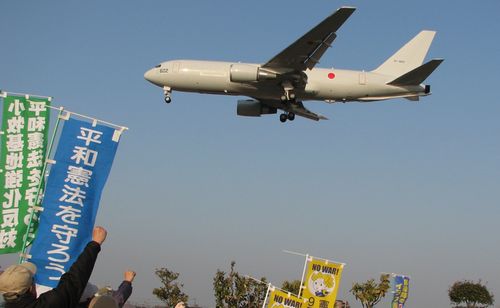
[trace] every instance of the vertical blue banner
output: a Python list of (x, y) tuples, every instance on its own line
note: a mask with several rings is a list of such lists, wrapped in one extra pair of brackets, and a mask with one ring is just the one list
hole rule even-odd
[(408, 297), (409, 287), (409, 277), (408, 277), (401, 275), (395, 275), (394, 278), (394, 297), (392, 301), (391, 308), (403, 308), (406, 301)]
[(30, 252), (31, 256), (30, 261), (36, 264), (38, 269), (35, 278), (36, 283), (44, 286), (55, 287), (58, 283), (59, 279), (70, 267), (84, 248), (91, 238), (101, 195), (110, 171), (117, 148), (120, 134), (113, 128), (101, 125), (94, 126), (90, 123), (74, 119), (70, 119), (65, 122), (58, 144), (54, 159), (55, 163), (51, 168), (42, 205), (43, 209), (37, 234)]

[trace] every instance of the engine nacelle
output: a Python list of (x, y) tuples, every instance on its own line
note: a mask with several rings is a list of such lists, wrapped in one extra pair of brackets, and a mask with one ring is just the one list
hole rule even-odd
[(237, 115), (242, 116), (260, 117), (261, 115), (266, 114), (274, 114), (278, 113), (276, 108), (265, 105), (258, 101), (254, 100), (238, 100), (237, 107)]
[(230, 82), (239, 82), (243, 83), (248, 82), (252, 82), (264, 80), (276, 79), (277, 77), (276, 73), (271, 72), (254, 65), (246, 64), (232, 64), (230, 68)]

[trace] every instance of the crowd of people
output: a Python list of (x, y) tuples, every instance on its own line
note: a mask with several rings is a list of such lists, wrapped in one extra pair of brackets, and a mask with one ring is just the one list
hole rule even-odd
[[(107, 236), (107, 231), (101, 227), (94, 227), (91, 240), (67, 272), (63, 274), (57, 286), (41, 294), (37, 294), (37, 290), (34, 278), (37, 269), (33, 263), (26, 262), (8, 267), (0, 275), (0, 291), (3, 295), (6, 308), (34, 307), (67, 308), (71, 307), (114, 308), (123, 306), (132, 293), (132, 283), (136, 275), (134, 271), (125, 271), (123, 281), (116, 290), (106, 287), (100, 289), (89, 281), (91, 275), (101, 247)], [(185, 307), (184, 303), (179, 303), (179, 308)]]
[[(102, 226), (93, 228), (92, 240), (87, 245), (67, 272), (62, 275), (57, 286), (52, 289), (37, 290), (34, 278), (37, 269), (34, 263), (26, 262), (10, 266), (0, 273), (0, 291), (3, 295), (5, 308), (30, 308), (34, 307), (61, 308), (68, 308), (72, 307), (79, 308), (122, 308), (132, 293), (132, 283), (136, 275), (134, 271), (128, 270), (124, 272), (124, 279), (116, 290), (106, 287), (100, 289), (89, 281), (98, 255), (107, 236), (107, 232)], [(188, 308), (184, 302), (179, 302), (174, 308)], [(338, 307), (349, 307), (349, 303), (343, 303)]]

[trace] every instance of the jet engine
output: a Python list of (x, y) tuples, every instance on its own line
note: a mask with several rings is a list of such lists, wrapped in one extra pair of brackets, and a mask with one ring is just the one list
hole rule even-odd
[(258, 117), (264, 114), (274, 114), (278, 113), (276, 108), (265, 105), (258, 101), (254, 100), (238, 100), (237, 109), (237, 115), (241, 116), (245, 116)]
[(232, 64), (230, 68), (230, 80), (233, 82), (238, 82), (242, 83), (247, 82), (252, 82), (264, 80), (269, 80), (277, 78), (277, 74), (273, 72), (263, 69), (255, 65), (243, 64)]

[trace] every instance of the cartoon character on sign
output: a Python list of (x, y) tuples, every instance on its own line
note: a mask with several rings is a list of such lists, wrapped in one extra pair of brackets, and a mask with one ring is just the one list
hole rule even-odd
[(321, 297), (325, 297), (329, 295), (333, 291), (335, 287), (335, 280), (334, 275), (330, 274), (321, 273), (317, 271), (314, 271), (309, 278), (309, 284), (308, 282), (309, 291), (316, 296)]

